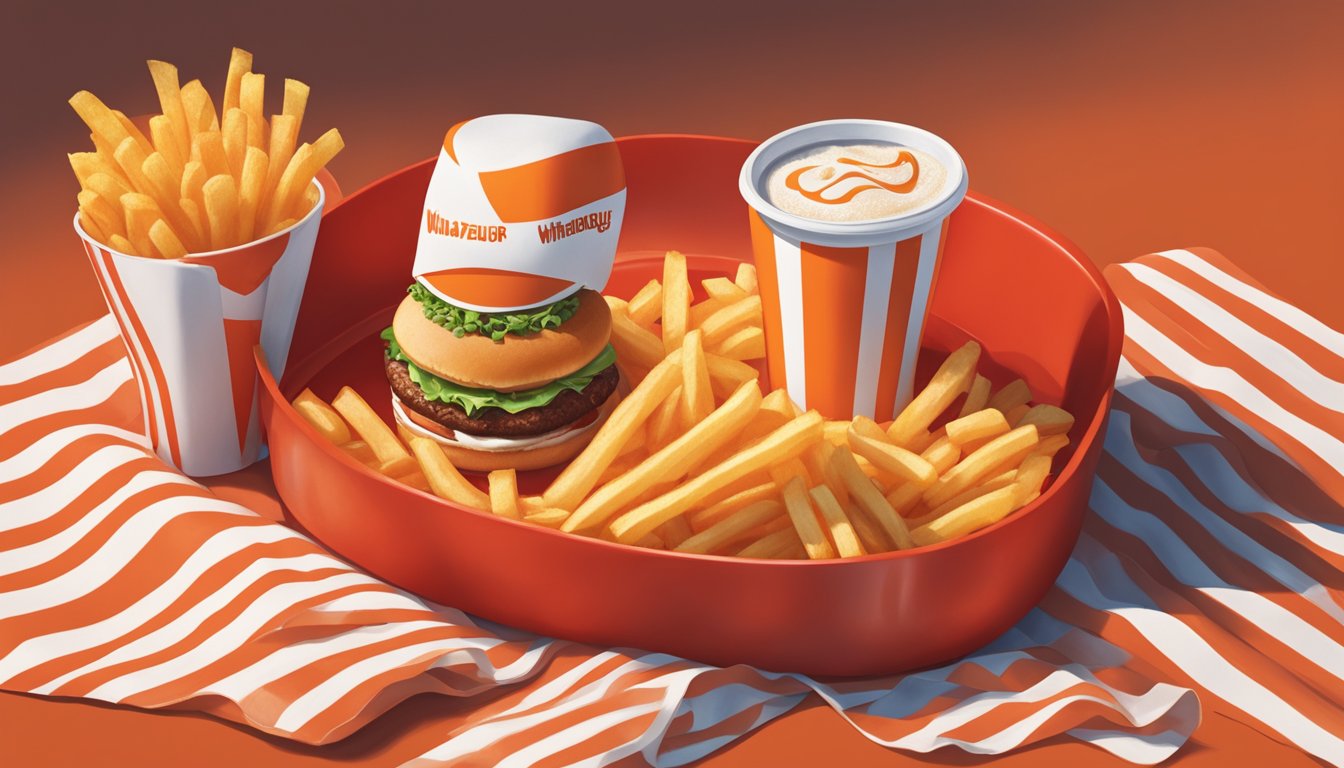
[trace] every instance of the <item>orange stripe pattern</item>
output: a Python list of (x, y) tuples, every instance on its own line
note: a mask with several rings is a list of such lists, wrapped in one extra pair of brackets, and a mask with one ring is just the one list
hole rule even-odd
[[(1125, 308), (1127, 338), (1111, 420), (1084, 531), (1056, 586), (1017, 626), (966, 660), (906, 675), (827, 683), (740, 667), (720, 669), (661, 654), (607, 650), (481, 627), (453, 609), (427, 605), (354, 570), (288, 529), (215, 497), (156, 458), (139, 432), (144, 419), (115, 321), (106, 317), (0, 369), (0, 688), (158, 708), (202, 710), (286, 738), (318, 744), (342, 738), (406, 697), (425, 691), (481, 699), (459, 728), (408, 765), (420, 768), (467, 764), (567, 765), (643, 758), (661, 765), (686, 765), (724, 746), (817, 694), (872, 740), (896, 749), (922, 753), (950, 745), (977, 753), (1001, 753), (1060, 735), (1082, 740), (1137, 764), (1169, 758), (1194, 732), (1204, 709), (1241, 721), (1328, 763), (1344, 755), (1344, 628), (1344, 416), (1344, 336), (1272, 296), (1212, 251), (1189, 250), (1151, 255), (1106, 271)], [(893, 282), (911, 280), (898, 259)], [(757, 264), (763, 288), (770, 270)]]
[(619, 151), (613, 141), (583, 147), (515, 167), (479, 173), (480, 183), (486, 197), (500, 220), (506, 223), (531, 222), (552, 218), (625, 190), (625, 176)]

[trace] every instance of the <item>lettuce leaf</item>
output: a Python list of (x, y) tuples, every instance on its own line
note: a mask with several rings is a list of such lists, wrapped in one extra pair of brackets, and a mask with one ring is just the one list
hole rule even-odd
[(381, 338), (388, 343), (387, 354), (390, 359), (406, 363), (411, 380), (420, 388), (428, 400), (459, 405), (469, 417), (482, 408), (496, 407), (512, 413), (547, 405), (565, 390), (580, 392), (601, 372), (615, 363), (616, 357), (613, 347), (609, 344), (594, 359), (574, 373), (535, 389), (507, 393), (463, 386), (436, 376), (420, 368), (405, 356), (390, 327), (380, 333)]

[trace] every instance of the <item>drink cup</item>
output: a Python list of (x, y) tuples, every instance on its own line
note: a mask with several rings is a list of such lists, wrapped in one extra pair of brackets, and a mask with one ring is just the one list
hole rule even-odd
[[(847, 119), (818, 122), (796, 127), (767, 139), (747, 159), (740, 174), (740, 191), (749, 206), (751, 236), (763, 308), (769, 373), (772, 386), (783, 386), (799, 406), (839, 420), (862, 414), (883, 422), (892, 418), (911, 400), (921, 335), (944, 243), (948, 216), (965, 197), (968, 176), (962, 159), (949, 143), (928, 131), (902, 124), (872, 120)], [(890, 144), (919, 151), (937, 185), (927, 190), (926, 201), (894, 215), (853, 220), (826, 220), (788, 212), (770, 201), (767, 184), (772, 171), (813, 148), (870, 144), (896, 151)], [(841, 158), (840, 174), (823, 169), (839, 192), (815, 193), (864, 202), (866, 191), (883, 185), (863, 163)], [(891, 169), (897, 163), (872, 167)]]
[(282, 376), (326, 198), (317, 181), (317, 203), (305, 217), (285, 230), (239, 246), (170, 260), (123, 254), (95, 240), (82, 228), (77, 214), (74, 223), (110, 311), (118, 323), (142, 405), (146, 435), (157, 455), (190, 476), (210, 476), (238, 470), (262, 458), (264, 449), (257, 409), (254, 346), (260, 342), (275, 376)]

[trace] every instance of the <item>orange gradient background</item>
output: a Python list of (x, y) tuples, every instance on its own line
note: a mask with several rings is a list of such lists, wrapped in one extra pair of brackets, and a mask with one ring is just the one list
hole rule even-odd
[[(1344, 327), (1344, 226), (1344, 45), (1344, 5), (1330, 0), (1252, 4), (1220, 2), (818, 3), (621, 3), (362, 2), (90, 3), (6, 3), (0, 14), (4, 121), (0, 126), (0, 361), (106, 311), (71, 224), (77, 186), (63, 153), (88, 149), (87, 131), (64, 102), (83, 87), (131, 115), (158, 109), (143, 60), (157, 57), (178, 64), (184, 80), (199, 76), (218, 99), (231, 44), (250, 49), (278, 110), (279, 77), (296, 77), (313, 86), (303, 140), (337, 125), (348, 144), (331, 169), (346, 192), (437, 152), (447, 127), (475, 115), (514, 111), (581, 117), (603, 123), (615, 136), (679, 131), (761, 139), (795, 124), (834, 117), (870, 117), (918, 124), (948, 138), (967, 160), (972, 188), (1048, 222), (1102, 265), (1164, 248), (1199, 245), (1216, 248), (1263, 283), (1335, 327)], [(0, 693), (0, 727), (7, 766), (397, 765), (438, 743), (472, 702), (422, 696), (407, 702), (343, 743), (323, 748), (300, 747), (194, 714), (148, 714), (112, 707)], [(870, 743), (815, 699), (702, 763), (707, 766), (802, 765), (890, 766), (983, 764), (990, 760), (947, 749), (925, 756), (904, 755)], [(1220, 716), (1210, 715), (1170, 765), (1196, 766), (1316, 764), (1285, 745)], [(1096, 749), (1056, 740), (994, 761), (1003, 766), (1121, 765)], [(263, 469), (220, 484), (220, 492), (278, 515)]]

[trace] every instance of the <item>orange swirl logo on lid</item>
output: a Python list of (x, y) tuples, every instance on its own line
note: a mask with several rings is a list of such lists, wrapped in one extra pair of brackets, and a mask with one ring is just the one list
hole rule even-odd
[[(902, 150), (893, 162), (885, 164), (876, 164), (858, 159), (843, 156), (836, 159), (836, 163), (872, 169), (892, 169), (909, 164), (911, 171), (910, 177), (905, 181), (897, 183), (888, 182), (860, 170), (852, 171), (835, 176), (833, 170), (826, 168), (820, 174), (825, 183), (817, 189), (806, 189), (801, 182), (801, 176), (822, 166), (818, 165), (801, 166), (787, 176), (785, 185), (810, 200), (824, 204), (845, 204), (862, 192), (875, 189), (884, 189), (890, 192), (904, 194), (914, 190), (919, 180), (919, 162), (910, 152)], [(827, 198), (824, 193), (852, 178), (862, 179), (865, 183), (856, 184), (835, 198)]]
[(593, 122), (532, 115), (494, 115), (461, 122), (448, 131), (425, 198), (413, 275), (447, 302), (479, 311), (512, 311), (544, 305), (583, 287), (601, 290), (606, 284), (614, 259), (625, 203), (625, 178), (619, 150), (608, 131)]

